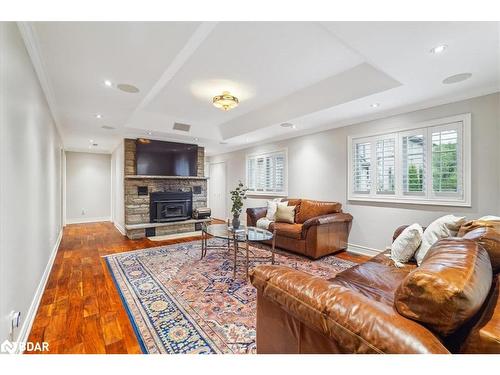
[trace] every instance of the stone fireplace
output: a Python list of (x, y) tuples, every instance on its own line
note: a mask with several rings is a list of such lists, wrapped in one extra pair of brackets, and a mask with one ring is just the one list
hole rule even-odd
[(125, 174), (124, 178), (125, 210), (125, 223), (126, 235), (131, 239), (187, 232), (192, 232), (198, 229), (203, 221), (207, 221), (207, 219), (198, 220), (192, 219), (192, 210), (201, 207), (207, 207), (207, 179), (204, 175), (204, 148), (198, 147), (198, 176), (181, 177), (177, 176), (146, 176), (136, 175), (135, 148), (135, 139), (125, 139)]

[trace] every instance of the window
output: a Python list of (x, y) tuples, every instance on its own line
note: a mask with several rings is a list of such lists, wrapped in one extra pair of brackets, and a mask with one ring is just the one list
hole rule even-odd
[(461, 206), (470, 206), (470, 113), (448, 118), (430, 121), (412, 129), (366, 137), (349, 137), (349, 167), (348, 200), (354, 200)]
[(247, 186), (249, 189), (248, 194), (273, 195), (287, 195), (287, 159), (286, 150), (256, 155), (251, 155), (247, 156), (246, 170), (247, 174)]

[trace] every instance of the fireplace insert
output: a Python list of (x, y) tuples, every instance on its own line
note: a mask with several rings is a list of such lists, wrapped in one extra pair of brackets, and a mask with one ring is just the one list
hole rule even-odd
[(150, 194), (150, 222), (160, 222), (179, 221), (191, 219), (192, 215), (192, 192), (170, 191), (165, 192), (156, 192)]

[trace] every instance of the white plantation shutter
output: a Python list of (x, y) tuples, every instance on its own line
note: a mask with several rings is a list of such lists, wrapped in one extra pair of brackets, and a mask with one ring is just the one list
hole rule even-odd
[(461, 166), (461, 154), (460, 124), (450, 124), (446, 126), (431, 128), (431, 140), (432, 144), (431, 148), (432, 162), (432, 191), (434, 195), (455, 196), (461, 196), (462, 190), (462, 176), (463, 172)]
[(277, 194), (282, 195), (286, 195), (286, 164), (287, 160), (286, 155), (286, 151), (282, 151), (266, 154), (247, 156), (247, 184), (250, 193), (264, 194), (271, 195)]
[(381, 139), (376, 142), (376, 152), (377, 174), (377, 194), (395, 194), (395, 147), (396, 141), (394, 137), (383, 139)]
[(362, 143), (356, 143), (354, 146), (353, 165), (354, 187), (354, 191), (357, 193), (370, 193), (371, 187), (371, 143), (367, 142)]
[(402, 160), (403, 166), (402, 170), (403, 178), (403, 194), (421, 196), (425, 194), (426, 188), (426, 149), (424, 131), (419, 130), (410, 134), (402, 136)]
[(471, 202), (470, 186), (471, 182), (470, 168), (471, 162), (471, 118), (470, 114), (463, 114), (442, 119), (432, 120), (418, 128), (365, 137), (349, 138), (348, 200), (352, 200), (459, 206), (470, 206)]

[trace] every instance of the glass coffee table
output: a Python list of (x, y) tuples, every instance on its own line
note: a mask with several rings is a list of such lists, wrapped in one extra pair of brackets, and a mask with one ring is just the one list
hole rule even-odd
[[(275, 233), (262, 229), (254, 227), (249, 227), (242, 225), (235, 231), (231, 230), (227, 224), (211, 224), (202, 226), (202, 249), (201, 260), (205, 257), (208, 249), (219, 249), (223, 248), (227, 249), (227, 253), (233, 255), (233, 277), (236, 277), (236, 273), (238, 258), (245, 258), (245, 264), (246, 277), (248, 278), (249, 264), (249, 260), (258, 261), (266, 261), (271, 260), (271, 263), (274, 264), (275, 258)], [(272, 240), (271, 253), (269, 257), (257, 257), (249, 247), (250, 242), (259, 242)], [(222, 247), (220, 246), (208, 245), (208, 239), (212, 237), (222, 239), (226, 241), (226, 246)]]

